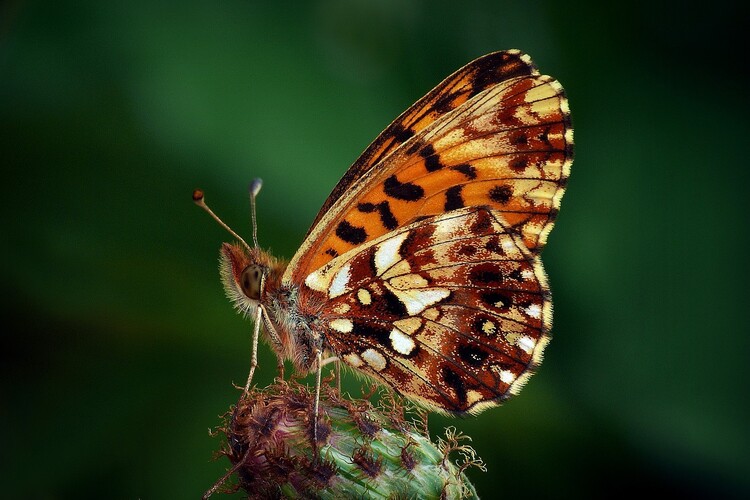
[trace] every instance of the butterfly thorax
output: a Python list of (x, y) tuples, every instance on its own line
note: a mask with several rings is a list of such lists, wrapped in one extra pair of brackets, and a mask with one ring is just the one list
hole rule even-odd
[[(259, 304), (264, 308), (263, 323), (266, 339), (272, 347), (280, 360), (291, 360), (297, 373), (309, 373), (312, 369), (318, 350), (324, 350), (324, 340), (320, 334), (315, 332), (316, 312), (314, 307), (300, 308), (299, 291), (298, 287), (282, 283), (282, 277), (289, 262), (277, 258), (258, 248), (247, 249), (239, 244), (226, 244), (222, 246), (220, 264), (222, 279), (227, 296), (239, 312), (246, 316), (255, 317)], [(306, 300), (305, 304), (315, 304), (315, 301)]]

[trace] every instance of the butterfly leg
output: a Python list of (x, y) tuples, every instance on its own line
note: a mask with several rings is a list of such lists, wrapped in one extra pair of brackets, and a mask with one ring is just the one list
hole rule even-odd
[(257, 352), (258, 348), (259, 332), (262, 318), (263, 310), (264, 309), (258, 305), (254, 323), (254, 329), (252, 345), (252, 349), (250, 369), (247, 381), (244, 390), (244, 394), (248, 394), (257, 363)]
[(339, 360), (336, 364), (336, 371), (337, 391), (340, 395), (341, 393), (341, 363)]
[(318, 434), (318, 420), (319, 404), (321, 385), (321, 376), (323, 363), (322, 356), (322, 351), (318, 350), (316, 355), (317, 363), (316, 388), (313, 415), (313, 430), (314, 448), (314, 452), (317, 456)]
[(339, 357), (333, 356), (329, 357), (324, 360), (322, 357), (322, 349), (318, 348), (316, 352), (316, 362), (317, 366), (316, 383), (315, 397), (313, 415), (313, 421), (314, 423), (313, 432), (315, 451), (317, 454), (317, 441), (318, 443), (317, 429), (319, 406), (322, 378), (322, 367), (334, 361), (339, 361)]

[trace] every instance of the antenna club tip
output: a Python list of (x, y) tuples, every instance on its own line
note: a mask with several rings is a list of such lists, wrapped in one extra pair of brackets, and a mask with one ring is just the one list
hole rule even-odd
[(254, 178), (251, 182), (249, 186), (249, 191), (251, 196), (256, 197), (259, 192), (261, 188), (263, 183), (262, 179), (258, 178)]
[(204, 192), (200, 189), (195, 189), (192, 194), (192, 198), (194, 202), (199, 204), (203, 202), (204, 196)]

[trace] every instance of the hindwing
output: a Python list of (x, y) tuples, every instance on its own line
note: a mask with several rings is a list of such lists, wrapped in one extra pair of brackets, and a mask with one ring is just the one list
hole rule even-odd
[(459, 209), (404, 226), (333, 259), (305, 279), (300, 295), (304, 310), (319, 304), (316, 326), (324, 335), (330, 348), (344, 363), (390, 386), (410, 399), (432, 409), (458, 414), (477, 412), (500, 403), (518, 391), (539, 363), (549, 338), (552, 308), (545, 275), (541, 264), (497, 210), (481, 207)]

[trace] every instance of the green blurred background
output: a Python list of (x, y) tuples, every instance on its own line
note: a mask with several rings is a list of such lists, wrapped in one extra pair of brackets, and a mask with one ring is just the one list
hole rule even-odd
[[(519, 48), (530, 53), (543, 72), (559, 78), (569, 94), (576, 132), (576, 161), (557, 226), (544, 253), (556, 305), (554, 337), (541, 370), (515, 401), (471, 419), (430, 419), (434, 433), (451, 423), (470, 435), (489, 472), (469, 472), (484, 498), (595, 496), (613, 492), (722, 497), (750, 495), (749, 352), (746, 289), (748, 96), (744, 91), (741, 4), (624, 3), (384, 1), (246, 2), (87, 1), (7, 1), (0, 4), (0, 159), (3, 169), (2, 315), (4, 324), (0, 391), (2, 495), (11, 498), (196, 498), (226, 470), (226, 461), (210, 461), (219, 441), (206, 433), (239, 395), (230, 382), (244, 382), (249, 362), (250, 324), (234, 313), (224, 297), (217, 273), (218, 245), (229, 237), (190, 201), (192, 189), (202, 187), (211, 206), (241, 234), (250, 235), (246, 186), (254, 176), (266, 181), (259, 200), (259, 239), (277, 254), (290, 258), (327, 194), (351, 162), (392, 119), (444, 77), (477, 56), (499, 49)], [(271, 350), (263, 346), (258, 383), (269, 383), (276, 369)]]

